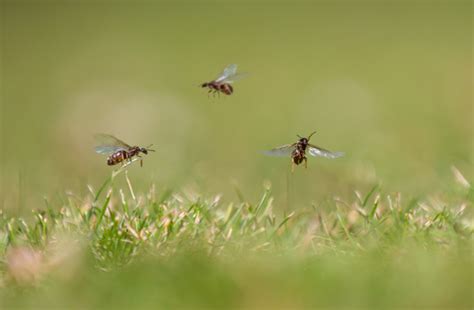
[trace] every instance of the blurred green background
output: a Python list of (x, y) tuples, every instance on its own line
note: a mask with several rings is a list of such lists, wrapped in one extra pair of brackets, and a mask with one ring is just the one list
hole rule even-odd
[[(154, 181), (160, 189), (190, 189), (205, 193), (223, 193), (226, 200), (236, 200), (235, 187), (248, 199), (257, 199), (266, 180), (272, 183), (277, 205), (291, 204), (294, 208), (330, 197), (352, 195), (353, 190), (365, 190), (380, 182), (385, 189), (416, 195), (445, 189), (453, 164), (472, 181), (473, 148), (472, 55), (472, 3), (468, 1), (405, 1), (383, 2), (361, 1), (269, 2), (184, 2), (2, 1), (1, 96), (2, 145), (1, 150), (1, 207), (5, 209), (28, 209), (42, 205), (42, 199), (67, 191), (80, 195), (86, 191), (86, 183), (97, 187), (111, 172), (103, 157), (93, 152), (95, 132), (111, 133), (131, 144), (146, 145), (153, 143), (158, 151), (146, 158), (144, 167), (131, 166), (130, 175), (134, 183), (147, 186)], [(306, 135), (314, 130), (318, 131), (311, 142), (334, 151), (345, 151), (346, 157), (336, 160), (310, 158), (308, 170), (300, 167), (291, 175), (289, 159), (264, 157), (260, 151), (295, 141), (297, 134)], [(249, 76), (235, 84), (235, 93), (228, 97), (213, 98), (197, 85), (214, 78), (229, 63), (238, 63), (240, 71), (249, 72)]]

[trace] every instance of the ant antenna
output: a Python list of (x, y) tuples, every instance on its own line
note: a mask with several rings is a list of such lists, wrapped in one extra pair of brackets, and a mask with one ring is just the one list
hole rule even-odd
[(151, 151), (155, 152), (155, 150), (154, 149), (150, 149), (151, 146), (152, 148), (153, 144), (151, 144), (146, 147), (145, 148), (147, 151)]
[(296, 136), (301, 139), (303, 138), (301, 136), (297, 134)]
[(313, 132), (309, 135), (307, 139), (310, 140), (310, 138), (317, 132), (315, 131)]

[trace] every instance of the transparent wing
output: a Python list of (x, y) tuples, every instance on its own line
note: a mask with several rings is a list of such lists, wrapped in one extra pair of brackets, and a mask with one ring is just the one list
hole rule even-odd
[(237, 73), (221, 80), (218, 82), (233, 83), (235, 81), (239, 80), (247, 76), (249, 74), (245, 72), (243, 73)]
[(97, 134), (96, 133), (95, 138), (100, 144), (101, 145), (116, 146), (120, 146), (126, 148), (130, 148), (130, 145), (117, 138), (112, 135), (108, 134)]
[(308, 147), (308, 151), (310, 155), (317, 157), (319, 157), (318, 156), (327, 158), (332, 159), (338, 158), (343, 156), (345, 154), (342, 152), (332, 152), (322, 148), (310, 144)]
[(232, 64), (228, 66), (223, 70), (223, 71), (215, 80), (215, 82), (221, 82), (235, 75), (236, 75), (237, 67), (237, 65), (236, 64)]
[(289, 144), (285, 145), (266, 151), (264, 151), (264, 154), (268, 156), (283, 156), (285, 157), (290, 156), (295, 147), (296, 143), (292, 143), (294, 144)]
[(120, 150), (126, 150), (128, 149), (118, 146), (97, 146), (96, 148), (95, 146), (95, 151), (100, 154), (107, 155), (109, 155), (116, 152)]
[(95, 151), (100, 154), (105, 154), (105, 155), (113, 153), (120, 150), (127, 150), (131, 147), (128, 144), (111, 135), (107, 134), (96, 134), (95, 137), (99, 144), (96, 148), (95, 146)]

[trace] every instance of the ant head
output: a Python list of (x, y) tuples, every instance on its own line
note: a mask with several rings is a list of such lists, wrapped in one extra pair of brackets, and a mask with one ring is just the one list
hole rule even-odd
[(208, 87), (208, 83), (207, 82), (202, 84), (201, 85), (202, 88)]
[(313, 132), (306, 138), (307, 137), (303, 137), (299, 135), (296, 136), (301, 140), (301, 141), (307, 143), (310, 139), (316, 132), (315, 130), (314, 132)]
[(307, 144), (308, 143), (308, 139), (305, 137), (303, 137), (299, 135), (296, 136), (299, 138), (299, 143)]
[(140, 151), (145, 154), (148, 154), (149, 151), (155, 152), (155, 150), (149, 148), (153, 145), (152, 144), (150, 145), (145, 148), (140, 148)]

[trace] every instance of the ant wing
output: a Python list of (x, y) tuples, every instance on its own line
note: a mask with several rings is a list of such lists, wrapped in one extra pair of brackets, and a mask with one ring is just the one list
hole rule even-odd
[(116, 146), (120, 146), (124, 148), (130, 148), (130, 145), (117, 138), (112, 135), (106, 134), (96, 134), (95, 137), (96, 140), (102, 145)]
[(215, 82), (222, 82), (227, 79), (236, 74), (237, 69), (237, 65), (235, 64), (230, 64), (232, 65), (228, 65), (223, 71), (215, 80)]
[(327, 158), (332, 159), (338, 158), (343, 156), (345, 154), (342, 152), (332, 152), (328, 150), (321, 148), (311, 144), (309, 144), (308, 150), (309, 154), (313, 156), (318, 157), (318, 156)]
[(295, 147), (296, 143), (292, 143), (294, 144), (289, 144), (285, 145), (266, 151), (264, 151), (264, 154), (268, 156), (275, 156), (279, 157), (283, 156), (285, 157), (290, 156)]
[(235, 74), (221, 80), (218, 82), (233, 83), (235, 81), (239, 80), (246, 77), (249, 74), (245, 72), (241, 73), (235, 73)]
[(113, 136), (108, 134), (97, 134), (96, 133), (95, 138), (99, 143), (99, 144), (95, 149), (96, 152), (101, 154), (105, 154), (105, 155), (113, 153), (120, 150), (127, 150), (131, 147), (130, 146), (124, 142)]
[(128, 150), (124, 148), (119, 146), (97, 146), (96, 148), (95, 146), (95, 151), (100, 154), (107, 155), (109, 155), (116, 152), (120, 150)]

